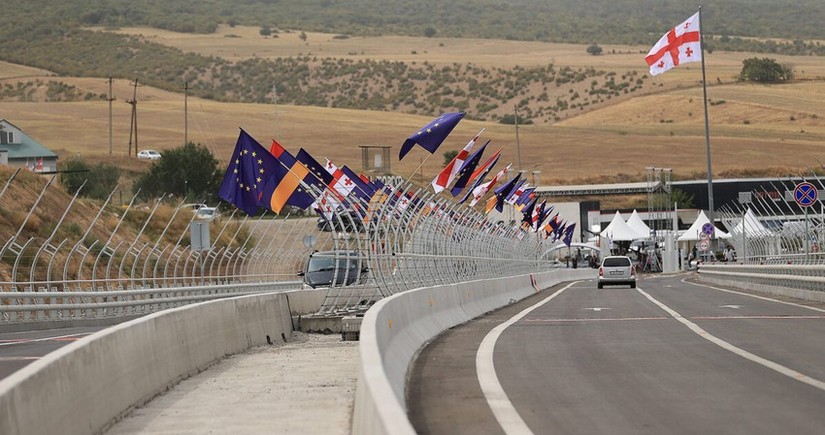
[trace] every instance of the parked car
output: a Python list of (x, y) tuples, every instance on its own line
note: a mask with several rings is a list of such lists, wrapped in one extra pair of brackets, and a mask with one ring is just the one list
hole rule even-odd
[(308, 260), (304, 271), (297, 273), (303, 277), (305, 284), (313, 288), (343, 286), (359, 283), (365, 279), (368, 269), (365, 261), (357, 251), (321, 251), (312, 253)]
[(157, 151), (153, 150), (142, 150), (137, 154), (137, 158), (140, 159), (156, 160), (161, 158), (161, 154)]
[(212, 220), (220, 216), (216, 207), (201, 206), (195, 212), (195, 219), (204, 220)]
[(323, 216), (319, 216), (316, 223), (319, 230), (327, 232), (335, 231), (344, 232), (361, 232), (364, 228), (363, 222), (360, 216), (356, 213), (349, 210), (343, 210), (338, 213), (329, 220)]
[(603, 258), (601, 265), (599, 268), (598, 287), (600, 290), (606, 285), (629, 285), (631, 289), (636, 287), (636, 274), (635, 267), (629, 257), (625, 256), (608, 256)]

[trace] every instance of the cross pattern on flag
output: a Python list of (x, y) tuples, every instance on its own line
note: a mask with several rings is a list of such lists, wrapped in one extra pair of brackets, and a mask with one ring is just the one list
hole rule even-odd
[(655, 76), (665, 72), (683, 63), (698, 62), (702, 60), (702, 54), (700, 32), (700, 13), (698, 12), (685, 21), (667, 32), (650, 50), (645, 59), (650, 68), (650, 74)]

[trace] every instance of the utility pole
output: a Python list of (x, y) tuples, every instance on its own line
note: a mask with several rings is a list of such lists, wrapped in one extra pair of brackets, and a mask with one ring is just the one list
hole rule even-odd
[(518, 119), (518, 107), (514, 105), (514, 117), (516, 137), (517, 149), (517, 158), (518, 158), (517, 162), (518, 166), (517, 168), (519, 173), (521, 173), (521, 165), (520, 144), (519, 140)]
[(137, 102), (136, 95), (138, 84), (138, 79), (136, 78), (132, 84), (133, 86), (133, 98), (126, 102), (132, 106), (131, 119), (130, 129), (129, 144), (129, 155), (132, 156), (132, 139), (134, 136), (135, 151), (135, 155), (139, 154), (138, 153), (138, 144), (137, 121)]
[(113, 137), (112, 133), (113, 129), (112, 125), (113, 113), (112, 102), (115, 100), (113, 96), (113, 78), (110, 76), (108, 80), (109, 90), (108, 100), (109, 106), (109, 156), (112, 156), (112, 146), (113, 142), (112, 137)]
[(189, 86), (187, 80), (184, 85), (184, 143), (185, 147), (188, 143), (188, 96)]
[(279, 120), (277, 96), (277, 85), (273, 85), (272, 88), (273, 98), (273, 102), (275, 109), (275, 140), (279, 140), (278, 134), (279, 132)]

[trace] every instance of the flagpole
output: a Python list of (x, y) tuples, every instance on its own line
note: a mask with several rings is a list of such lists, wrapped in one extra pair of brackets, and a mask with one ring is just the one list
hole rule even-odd
[[(712, 225), (714, 225), (714, 201), (712, 181), (712, 175), (711, 152), (710, 146), (709, 123), (707, 88), (706, 70), (705, 65), (704, 38), (704, 33), (702, 29), (702, 7), (700, 4), (699, 9), (699, 28), (700, 40), (702, 73), (703, 94), (704, 108), (705, 133), (706, 143), (707, 169), (708, 196), (709, 218)], [(713, 238), (717, 238), (714, 232)]]

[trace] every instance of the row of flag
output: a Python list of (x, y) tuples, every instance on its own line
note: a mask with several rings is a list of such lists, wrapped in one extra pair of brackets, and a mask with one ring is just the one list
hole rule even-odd
[[(415, 201), (414, 195), (391, 188), (387, 189), (381, 182), (356, 173), (345, 166), (338, 166), (328, 160), (322, 165), (303, 148), (294, 157), (274, 139), (269, 151), (242, 129), (218, 193), (219, 197), (235, 205), (249, 215), (255, 214), (260, 206), (279, 213), (287, 206), (294, 206), (302, 209), (313, 208), (330, 220), (338, 210), (349, 209), (364, 217), (368, 203), (378, 200), (398, 202), (400, 209)], [(537, 231), (543, 230), (546, 238), (561, 239), (569, 247), (576, 224), (568, 224), (559, 218), (557, 213), (551, 218), (552, 206), (548, 208), (545, 202), (538, 204), (532, 187), (520, 175), (507, 179), (512, 164), (500, 170), (488, 181), (483, 181), (497, 164), (501, 154), (501, 147), (481, 164), (482, 158), (490, 140), (473, 152), (475, 144), (485, 129), (481, 129), (430, 183), (436, 195), (446, 191), (455, 198), (464, 193), (457, 202), (461, 204), (469, 200), (470, 208), (479, 204), (488, 193), (494, 192), (483, 207), (487, 213), (494, 209), (501, 212), (506, 204), (523, 213), (522, 228)], [(652, 75), (657, 75), (683, 63), (702, 61), (702, 53), (700, 29), (700, 11), (662, 36), (645, 58)], [(408, 137), (401, 146), (399, 160), (403, 158), (416, 144), (433, 154), (465, 115), (464, 111), (441, 115)]]

